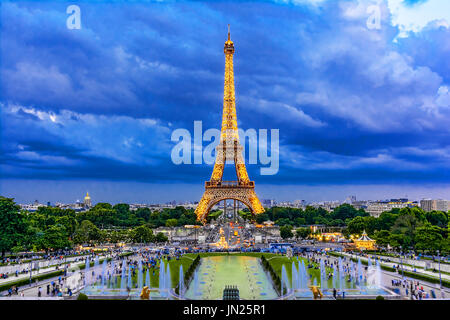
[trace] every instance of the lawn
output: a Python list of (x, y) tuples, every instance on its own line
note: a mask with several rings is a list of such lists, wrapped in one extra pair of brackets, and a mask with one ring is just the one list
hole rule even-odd
[[(282, 267), (284, 264), (289, 283), (292, 281), (292, 262), (295, 262), (295, 266), (298, 267), (297, 257), (292, 258), (288, 258), (282, 255), (272, 255), (272, 257), (265, 256), (274, 270), (281, 278), (282, 272)], [(321, 286), (320, 269), (310, 268), (306, 268), (307, 274), (312, 275), (311, 280), (313, 284), (315, 279), (317, 281), (317, 285)], [(327, 288), (333, 288), (333, 282), (331, 277), (327, 282)], [(345, 277), (344, 284), (345, 288), (351, 288), (351, 284), (346, 281), (349, 277)], [(308, 266), (308, 260), (305, 258), (299, 257), (299, 260), (304, 262), (305, 266), (306, 267)], [(333, 269), (326, 266), (326, 273), (333, 273)], [(318, 263), (309, 262), (315, 267), (320, 267)]]
[[(170, 260), (169, 263), (172, 285), (174, 288), (178, 283), (179, 279), (179, 275), (180, 265), (184, 266), (183, 267), (183, 272), (186, 272), (191, 264), (192, 264), (193, 260), (187, 257), (183, 256), (179, 260), (173, 259)], [(159, 260), (155, 268), (150, 268), (150, 283), (152, 288), (156, 288), (159, 287), (159, 269), (160, 265)], [(136, 273), (132, 278), (132, 287), (135, 288), (138, 282), (138, 276)], [(121, 288), (121, 276), (118, 276), (117, 283), (112, 284), (114, 288)], [(145, 270), (142, 275), (143, 283), (145, 286), (147, 270), (144, 266), (142, 270)], [(128, 270), (125, 279), (126, 283), (128, 283)], [(164, 259), (165, 266), (168, 261)], [(111, 287), (111, 283), (109, 283), (108, 287)]]
[[(297, 267), (297, 258), (288, 258), (283, 255), (271, 253), (241, 252), (234, 253), (220, 252), (209, 252), (204, 253), (193, 253), (185, 254), (178, 260), (172, 258), (169, 262), (170, 271), (172, 283), (172, 287), (176, 287), (179, 281), (179, 269), (181, 264), (183, 267), (183, 272), (186, 272), (197, 255), (201, 257), (230, 255), (237, 256), (250, 256), (259, 258), (264, 255), (274, 270), (281, 278), (283, 265), (285, 266), (288, 279), (291, 283), (292, 273), (292, 262), (294, 262)], [(159, 287), (159, 260), (155, 268), (150, 268), (150, 279), (151, 287), (155, 288)], [(311, 268), (307, 269), (308, 274), (312, 275), (311, 282), (313, 283), (315, 278), (318, 285), (321, 285), (320, 273), (320, 269)], [(138, 276), (136, 275), (132, 277), (132, 287), (135, 288), (138, 281)], [(120, 277), (114, 285), (115, 288), (120, 288), (121, 284)], [(332, 288), (333, 286), (332, 279), (327, 281), (327, 287)], [(326, 267), (326, 273), (333, 273), (333, 269)], [(142, 276), (144, 285), (146, 280), (146, 272), (144, 272)], [(307, 266), (308, 262), (306, 258), (300, 258), (299, 259), (304, 261), (305, 266)], [(349, 288), (349, 283), (345, 281), (345, 287)], [(315, 267), (319, 265), (311, 262), (311, 264)], [(128, 281), (128, 273), (125, 280)], [(164, 260), (166, 264), (168, 260)]]

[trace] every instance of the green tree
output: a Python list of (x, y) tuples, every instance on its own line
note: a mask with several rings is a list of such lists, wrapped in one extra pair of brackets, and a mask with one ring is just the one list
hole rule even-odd
[(301, 226), (306, 224), (306, 219), (301, 217), (297, 217), (295, 220), (295, 225), (297, 226)]
[(72, 247), (72, 243), (68, 239), (68, 235), (66, 230), (63, 225), (58, 224), (52, 226), (47, 229), (44, 233), (42, 244), (44, 250), (48, 251), (50, 249), (58, 250), (63, 249), (67, 247)]
[(207, 222), (209, 223), (212, 221), (210, 220), (215, 220), (223, 213), (222, 210), (215, 210), (217, 211), (213, 211), (208, 214), (207, 218)]
[(280, 234), (281, 238), (286, 239), (291, 238), (293, 237), (292, 228), (291, 226), (287, 225), (285, 226), (280, 227)]
[(359, 216), (354, 218), (353, 218), (347, 226), (350, 233), (351, 234), (361, 234), (366, 228), (366, 224), (363, 217)]
[(141, 219), (145, 221), (148, 221), (150, 217), (151, 213), (150, 209), (148, 208), (138, 208), (136, 212), (136, 216)]
[[(403, 247), (408, 247), (412, 245), (414, 240), (415, 230), (418, 225), (419, 225), (419, 221), (414, 214), (408, 213), (408, 211), (403, 211), (404, 213), (400, 213), (391, 229), (391, 233), (394, 235), (399, 235), (401, 236), (394, 238), (399, 241)], [(406, 209), (405, 207), (401, 210)]]
[(166, 220), (171, 218), (171, 215), (169, 209), (164, 209), (160, 214), (161, 223), (162, 221), (165, 225), (165, 222)]
[(328, 224), (328, 225), (333, 226), (345, 226), (346, 224), (343, 220), (339, 219), (333, 219), (335, 220), (331, 220)]
[(178, 222), (177, 219), (173, 218), (175, 219), (167, 219), (165, 225), (168, 227), (173, 227), (177, 226)]
[(153, 211), (150, 216), (149, 220), (149, 224), (153, 227), (157, 227), (161, 225), (160, 222), (160, 215), (158, 211)]
[(387, 246), (389, 243), (390, 232), (386, 230), (381, 230), (377, 232), (376, 232), (374, 236), (374, 238), (376, 241), (377, 245), (383, 246)]
[(405, 235), (401, 234), (390, 234), (388, 240), (390, 245), (395, 248), (397, 249), (401, 247), (406, 247), (407, 245), (407, 241), (405, 241)]
[(130, 235), (130, 239), (135, 243), (147, 243), (152, 242), (154, 241), (154, 237), (153, 232), (150, 228), (144, 225), (135, 228), (131, 230)]
[(311, 233), (311, 229), (309, 228), (303, 227), (296, 229), (296, 234), (297, 238), (305, 239), (308, 238)]
[(293, 221), (288, 218), (281, 218), (277, 220), (276, 219), (275, 223), (280, 226), (283, 226), (287, 225), (291, 226), (295, 223)]
[(256, 221), (258, 224), (262, 224), (264, 221), (268, 221), (269, 220), (269, 216), (265, 213), (260, 214), (256, 215)]
[(19, 212), (20, 208), (13, 200), (13, 198), (6, 198), (0, 195), (0, 250), (2, 254), (2, 258), (5, 254), (5, 252), (11, 250), (15, 246), (20, 244), (24, 240), (27, 228), (23, 218)]
[(105, 236), (106, 240), (112, 243), (116, 243), (126, 241), (128, 237), (128, 233), (127, 230), (112, 230), (110, 231), (109, 231), (106, 237)]
[(412, 215), (416, 218), (418, 222), (422, 223), (426, 222), (426, 215), (425, 211), (421, 208), (417, 207), (407, 207), (400, 209), (400, 215), (402, 215), (407, 214)]
[(112, 208), (111, 204), (107, 203), (97, 203), (92, 209), (92, 210), (105, 209), (112, 209)]
[(100, 230), (92, 222), (88, 220), (84, 220), (77, 229), (75, 233), (74, 240), (77, 243), (84, 243), (93, 241), (101, 239), (100, 238)]
[(365, 229), (366, 231), (369, 235), (373, 235), (378, 228), (378, 225), (377, 218), (376, 218), (372, 216), (364, 216), (363, 219), (365, 225)]
[(446, 237), (442, 242), (442, 254), (448, 254), (446, 255), (450, 254), (450, 239), (447, 235), (447, 239)]
[(394, 224), (398, 216), (399, 215), (389, 212), (383, 212), (377, 219), (377, 230), (390, 230)]
[(416, 249), (423, 250), (428, 250), (433, 251), (440, 250), (443, 244), (444, 239), (441, 234), (440, 227), (434, 226), (429, 223), (425, 225), (417, 228), (415, 234)]
[(254, 219), (254, 215), (251, 212), (239, 210), (238, 214), (245, 220), (249, 220), (250, 221)]
[(349, 218), (353, 218), (357, 216), (367, 216), (368, 214), (363, 210), (356, 210), (352, 205), (348, 204), (343, 204), (338, 207), (334, 209), (332, 215), (333, 219), (338, 219), (345, 220)]
[(122, 203), (121, 203), (114, 205), (113, 208), (116, 212), (117, 215), (119, 219), (124, 220), (128, 220), (129, 218), (130, 212), (129, 208), (130, 208), (128, 204)]
[(305, 209), (304, 213), (304, 217), (306, 221), (307, 222), (305, 223), (310, 225), (315, 223), (315, 219), (318, 215), (318, 210), (313, 207), (309, 206), (308, 205)]
[(449, 222), (448, 213), (445, 213), (441, 211), (432, 211), (426, 213), (426, 217), (427, 221), (431, 223), (433, 225), (437, 226), (441, 228), (447, 228)]
[(168, 238), (164, 233), (160, 232), (156, 234), (155, 241), (158, 242), (167, 242), (168, 240)]
[(59, 217), (56, 219), (56, 223), (61, 225), (65, 228), (68, 237), (73, 237), (74, 234), (78, 225), (78, 223), (75, 217), (76, 216), (68, 215), (66, 216)]

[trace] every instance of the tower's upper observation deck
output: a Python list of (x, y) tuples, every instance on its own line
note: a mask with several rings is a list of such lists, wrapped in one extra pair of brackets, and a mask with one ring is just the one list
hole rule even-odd
[(230, 35), (230, 25), (228, 25), (228, 38), (224, 45), (224, 53), (227, 54), (233, 54), (235, 49), (234, 48), (234, 44), (232, 40), (231, 42)]

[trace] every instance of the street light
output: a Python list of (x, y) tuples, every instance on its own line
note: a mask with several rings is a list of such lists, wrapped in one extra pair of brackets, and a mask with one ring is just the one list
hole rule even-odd
[(402, 246), (400, 246), (400, 251), (401, 249), (400, 256), (401, 263), (402, 275), (402, 281), (404, 277), (403, 266), (402, 259), (403, 255)]
[(65, 247), (64, 256), (64, 267), (65, 269), (64, 276), (67, 276), (67, 249), (69, 248)]
[(437, 250), (438, 258), (439, 272), (440, 288), (441, 295), (443, 298), (442, 285), (441, 275), (440, 264), (440, 259), (439, 250)]
[(29, 283), (31, 287), (32, 279), (32, 259), (30, 259), (30, 272)]
[(30, 260), (30, 272), (29, 283), (31, 287), (32, 284), (32, 263), (33, 255), (34, 251), (31, 251), (31, 255), (32, 253)]

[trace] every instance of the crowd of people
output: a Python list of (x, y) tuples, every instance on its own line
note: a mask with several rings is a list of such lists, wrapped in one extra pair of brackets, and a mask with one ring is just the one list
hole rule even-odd
[[(18, 277), (22, 274), (29, 274), (31, 265), (32, 270), (39, 272), (40, 269), (43, 273), (49, 267), (54, 267), (54, 270), (64, 270), (63, 277), (58, 278), (57, 282), (52, 281), (47, 288), (47, 296), (62, 296), (62, 294), (72, 295), (73, 293), (70, 287), (64, 285), (67, 274), (67, 270), (71, 267), (73, 263), (85, 262), (88, 257), (92, 259), (97, 256), (101, 256), (103, 253), (88, 252), (78, 252), (68, 251), (64, 253), (50, 254), (28, 256), (30, 257), (15, 258), (7, 257), (2, 260), (4, 264), (0, 268), (1, 271), (0, 276), (1, 279), (7, 279), (11, 277)], [(18, 286), (11, 286), (5, 294), (9, 296), (23, 294), (22, 289), (20, 292)], [(38, 287), (38, 296), (42, 296), (42, 288)], [(41, 265), (46, 265), (46, 267), (40, 268)], [(113, 254), (115, 252), (109, 252), (109, 254)]]
[(411, 299), (415, 300), (419, 300), (432, 298), (436, 298), (436, 294), (434, 290), (431, 289), (429, 293), (424, 289), (423, 285), (420, 285), (420, 282), (411, 280), (404, 279), (402, 280), (394, 279), (390, 282), (393, 288), (398, 287), (403, 288), (405, 291), (407, 297), (408, 295)]
[[(423, 285), (420, 285), (419, 281), (412, 280), (403, 278), (404, 279), (391, 279), (391, 289), (403, 288), (406, 297), (415, 300), (420, 300), (424, 299), (437, 298), (435, 291), (431, 288), (429, 291), (425, 290)], [(336, 267), (338, 269), (338, 259), (328, 257), (325, 253), (318, 251), (320, 252), (307, 252), (301, 253), (298, 255), (308, 260), (307, 268), (319, 269), (320, 260), (323, 260), (324, 266), (328, 268)], [(342, 257), (342, 268), (348, 282), (353, 281), (352, 277), (354, 277), (353, 270), (349, 265), (350, 257)], [(362, 266), (362, 272), (356, 280), (356, 283), (367, 283), (367, 276), (368, 266)], [(327, 272), (327, 281), (333, 277), (333, 272)], [(337, 293), (336, 288), (333, 288), (333, 296), (336, 297)], [(342, 292), (342, 297), (345, 297), (345, 291)], [(396, 293), (400, 293), (398, 289)]]
[[(51, 281), (46, 287), (46, 293), (47, 297), (53, 297), (57, 296), (58, 297), (62, 297), (63, 293), (69, 296), (73, 295), (72, 289), (68, 286), (66, 284), (66, 278), (60, 276), (57, 280), (58, 281)], [(38, 297), (42, 297), (42, 288), (40, 285), (38, 288)]]
[[(180, 259), (183, 254), (188, 253), (213, 252), (231, 252), (242, 251), (267, 252), (267, 249), (245, 248), (226, 249), (202, 247), (186, 248), (147, 248), (138, 246), (131, 249), (134, 255), (125, 257), (120, 256), (121, 250), (108, 252), (113, 259), (105, 263), (106, 269), (98, 263), (101, 254), (92, 252), (72, 259), (71, 263), (75, 262), (98, 261), (88, 274), (81, 272), (77, 286), (67, 283), (67, 273), (43, 287), (38, 287), (38, 296), (60, 297), (64, 295), (72, 296), (74, 290), (84, 285), (87, 276), (93, 282), (107, 283), (114, 287), (121, 287), (117, 284), (123, 277), (123, 269), (130, 270), (132, 276), (135, 277), (141, 264), (141, 269), (146, 275), (147, 269), (151, 274), (155, 275), (159, 268), (159, 262), (163, 259), (170, 261), (172, 259)], [(330, 270), (342, 270), (345, 281), (365, 284), (367, 282), (368, 266), (353, 263), (350, 257), (341, 257), (340, 261), (321, 250), (311, 251), (302, 251), (294, 249), (295, 255), (308, 259), (307, 269), (320, 269), (321, 262), (327, 271), (325, 277), (329, 280), (334, 276)], [(427, 299), (436, 296), (433, 290), (427, 292), (419, 283), (408, 280), (392, 279), (391, 286), (395, 288), (403, 287), (406, 295), (413, 299)], [(17, 287), (11, 287), (8, 291), (8, 296), (23, 294)], [(64, 261), (64, 255), (49, 255), (45, 258), (59, 261)], [(15, 270), (16, 278), (19, 274), (30, 272), (25, 268)], [(6, 262), (20, 264), (20, 260), (12, 259)], [(7, 278), (12, 274), (2, 273), (0, 278)], [(269, 249), (270, 252), (281, 252), (281, 249)], [(333, 295), (335, 295), (336, 288), (333, 288)], [(341, 290), (342, 297), (346, 294)], [(70, 262), (65, 265), (70, 267)], [(132, 288), (127, 288), (129, 292)]]
[(23, 274), (28, 274), (30, 270), (40, 272), (40, 270), (45, 271), (46, 268), (53, 267), (57, 270), (60, 270), (66, 262), (70, 267), (70, 263), (84, 261), (86, 258), (86, 254), (79, 252), (68, 252), (64, 254), (54, 254), (52, 255), (48, 254), (37, 256), (17, 258), (4, 258), (3, 263), (0, 267), (0, 278), (6, 279), (12, 276), (18, 277)]

